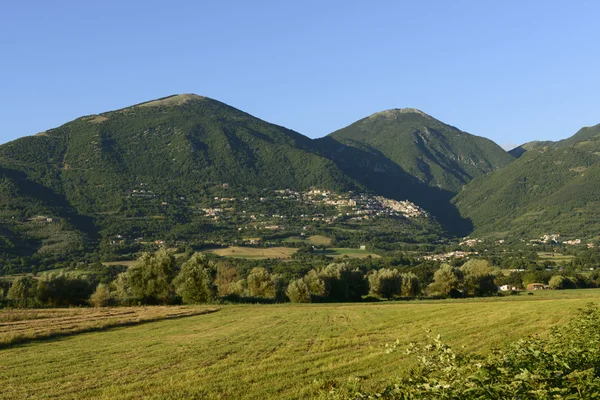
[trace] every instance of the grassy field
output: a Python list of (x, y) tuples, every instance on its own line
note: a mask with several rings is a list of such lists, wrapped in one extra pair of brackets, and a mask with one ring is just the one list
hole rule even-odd
[(565, 255), (556, 253), (544, 252), (538, 252), (539, 261), (542, 262), (546, 262), (553, 261), (557, 263), (566, 263), (572, 261), (575, 257), (576, 256), (570, 255)]
[(269, 258), (282, 259), (290, 259), (292, 254), (294, 254), (297, 250), (296, 248), (280, 247), (258, 248), (231, 246), (230, 247), (206, 251), (220, 256), (236, 258), (255, 259), (265, 259)]
[(171, 318), (179, 318), (203, 314), (216, 311), (216, 308), (202, 307), (134, 307), (100, 308), (93, 309), (85, 308), (50, 309), (9, 309), (0, 311), (0, 348), (16, 343), (21, 343), (34, 340), (73, 335), (84, 332), (100, 330), (118, 326), (125, 326)]
[(138, 261), (134, 260), (128, 260), (124, 261), (120, 261), (108, 262), (103, 262), (102, 265), (106, 266), (121, 265), (129, 267), (135, 265), (135, 263)]
[(331, 239), (325, 236), (321, 235), (314, 235), (307, 237), (299, 236), (295, 236), (289, 237), (283, 240), (283, 242), (291, 243), (296, 242), (307, 242), (313, 245), (318, 246), (331, 246)]
[(340, 258), (347, 256), (351, 258), (365, 258), (369, 256), (375, 258), (379, 258), (380, 256), (374, 253), (365, 250), (346, 248), (329, 248), (331, 249), (319, 250), (314, 251), (317, 254), (322, 254), (335, 259)]
[(426, 339), (426, 328), (443, 335), (446, 341), (462, 351), (485, 352), (531, 334), (547, 332), (551, 326), (564, 323), (575, 315), (577, 309), (591, 301), (600, 302), (600, 290), (539, 291), (532, 296), (524, 295), (485, 299), (375, 303), (366, 304), (246, 305), (222, 306), (219, 311), (209, 314), (124, 327), (13, 346), (0, 351), (0, 399), (41, 398), (91, 398), (110, 399), (167, 398), (176, 399), (199, 398), (240, 398), (255, 399), (278, 398), (311, 398), (334, 383), (344, 384), (350, 378), (358, 377), (369, 387), (379, 387), (408, 368), (410, 362), (402, 352), (385, 354), (385, 344), (399, 339), (402, 345)]

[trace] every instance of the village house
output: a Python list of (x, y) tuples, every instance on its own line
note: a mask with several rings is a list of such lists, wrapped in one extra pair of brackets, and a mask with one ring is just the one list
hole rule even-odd
[(545, 284), (541, 283), (532, 283), (527, 285), (527, 289), (528, 291), (543, 290), (549, 289), (549, 286)]

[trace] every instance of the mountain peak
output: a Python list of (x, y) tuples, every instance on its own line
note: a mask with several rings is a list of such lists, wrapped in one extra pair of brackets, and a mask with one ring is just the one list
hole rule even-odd
[(178, 106), (192, 100), (203, 100), (207, 99), (206, 97), (197, 95), (192, 93), (185, 94), (178, 94), (142, 103), (137, 105), (136, 107), (145, 107), (168, 106)]
[(428, 118), (432, 118), (431, 116), (418, 109), (414, 108), (393, 108), (395, 109), (390, 109), (379, 112), (371, 115), (369, 119), (384, 117), (382, 118), (394, 119), (404, 114), (417, 114)]

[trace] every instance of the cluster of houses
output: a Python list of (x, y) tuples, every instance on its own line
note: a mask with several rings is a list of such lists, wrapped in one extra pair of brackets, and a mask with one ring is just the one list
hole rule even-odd
[[(325, 205), (335, 207), (336, 215), (326, 215), (321, 213), (293, 215), (281, 215), (249, 214), (251, 210), (241, 210), (242, 215), (248, 214), (249, 219), (253, 221), (268, 221), (274, 219), (281, 219), (294, 218), (307, 222), (320, 222), (331, 224), (340, 219), (359, 220), (367, 220), (374, 217), (401, 216), (408, 218), (427, 216), (426, 212), (410, 201), (398, 201), (380, 196), (372, 196), (365, 194), (357, 194), (350, 192), (343, 194), (337, 194), (328, 190), (314, 189), (301, 193), (290, 189), (279, 189), (273, 191), (274, 197), (261, 197), (257, 199), (261, 202), (266, 202), (272, 200), (280, 200), (295, 201), (302, 204), (313, 205)], [(207, 216), (216, 221), (224, 211), (224, 207), (203, 208), (202, 210)], [(227, 202), (235, 202), (235, 198), (214, 197), (214, 201)], [(273, 229), (272, 226), (264, 226), (263, 229)], [(243, 198), (244, 203), (249, 198)]]
[(464, 258), (470, 255), (475, 254), (475, 255), (479, 253), (474, 252), (454, 251), (453, 252), (443, 253), (444, 254), (427, 255), (423, 257), (425, 260), (442, 261), (442, 262), (447, 261), (452, 258), (458, 258), (456, 259)]

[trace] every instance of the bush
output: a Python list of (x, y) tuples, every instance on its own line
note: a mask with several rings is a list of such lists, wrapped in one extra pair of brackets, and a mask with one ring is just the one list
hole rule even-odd
[(90, 305), (97, 307), (105, 307), (111, 305), (113, 299), (109, 289), (106, 285), (101, 283), (96, 288), (95, 292), (91, 296), (89, 300)]
[(556, 290), (567, 289), (575, 288), (576, 287), (575, 283), (575, 279), (571, 277), (566, 277), (559, 275), (554, 275), (549, 281), (549, 287)]
[(490, 264), (489, 261), (480, 259), (470, 259), (461, 268), (463, 275), (463, 283), (466, 294), (470, 296), (489, 296), (497, 293), (498, 289), (494, 281), (493, 269)]
[(369, 289), (369, 285), (363, 273), (357, 268), (353, 269), (350, 265), (343, 263), (332, 263), (318, 273), (319, 278), (323, 280), (328, 291), (328, 300), (333, 301), (357, 301), (361, 300), (362, 296), (367, 294)]
[(240, 280), (237, 273), (237, 269), (235, 267), (225, 263), (219, 263), (217, 267), (215, 282), (219, 296), (227, 296), (232, 294), (236, 294), (241, 295), (243, 292), (243, 287), (238, 283)]

